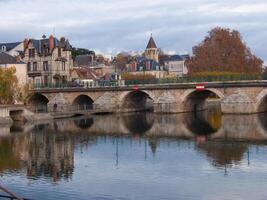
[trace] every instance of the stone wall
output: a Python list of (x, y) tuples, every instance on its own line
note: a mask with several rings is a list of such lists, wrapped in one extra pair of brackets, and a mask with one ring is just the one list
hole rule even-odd
[[(153, 101), (154, 112), (159, 113), (176, 113), (191, 112), (195, 110), (202, 110), (206, 108), (206, 101), (210, 94), (217, 96), (217, 98), (221, 103), (221, 109), (223, 113), (249, 114), (258, 112), (267, 111), (267, 89), (263, 86), (250, 86), (246, 87), (243, 85), (240, 87), (234, 84), (230, 87), (218, 85), (215, 84), (216, 87), (208, 87), (203, 91), (204, 95), (198, 94), (192, 95), (197, 89), (181, 84), (181, 88), (174, 88), (171, 84), (164, 87), (146, 86), (140, 86), (137, 90), (147, 94), (148, 98)], [(80, 95), (88, 95), (94, 102), (94, 109), (103, 112), (123, 112), (123, 106), (127, 96), (134, 91), (134, 88), (130, 86), (125, 86), (127, 87), (115, 88), (81, 89), (81, 90), (65, 92), (64, 90), (60, 91), (61, 99), (56, 101), (62, 105), (62, 112), (66, 106), (71, 105), (75, 98)], [(46, 92), (42, 93), (50, 99), (49, 106), (51, 107), (55, 100), (55, 98), (59, 96), (58, 92), (53, 93), (53, 92), (48, 91)], [(138, 110), (137, 108), (127, 110)]]

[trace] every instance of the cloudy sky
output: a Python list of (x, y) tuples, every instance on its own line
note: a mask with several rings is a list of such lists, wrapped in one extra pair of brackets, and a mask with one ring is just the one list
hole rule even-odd
[(52, 33), (59, 37), (63, 35), (68, 38), (73, 46), (92, 49), (98, 52), (110, 53), (114, 54), (120, 51), (127, 51), (132, 50), (139, 51), (144, 49), (148, 40), (151, 30), (158, 46), (164, 50), (179, 53), (191, 52), (192, 47), (200, 42), (211, 28), (218, 26), (226, 27), (239, 30), (243, 37), (243, 39), (255, 54), (262, 58), (267, 64), (267, 4), (266, 0), (194, 0), (93, 0), (14, 0), (0, 0), (0, 42), (9, 42), (21, 40), (26, 37), (39, 38), (44, 34), (49, 35)]

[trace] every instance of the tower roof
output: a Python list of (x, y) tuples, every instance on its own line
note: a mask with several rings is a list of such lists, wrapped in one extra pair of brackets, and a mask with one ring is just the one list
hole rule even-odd
[(152, 36), (151, 34), (151, 36), (148, 43), (146, 48), (149, 49), (153, 48), (157, 48), (157, 46)]

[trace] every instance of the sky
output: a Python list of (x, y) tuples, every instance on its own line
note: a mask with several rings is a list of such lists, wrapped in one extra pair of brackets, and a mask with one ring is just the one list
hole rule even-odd
[(238, 30), (251, 51), (267, 63), (267, 55), (266, 51), (267, 43), (267, 4), (266, 0), (213, 0), (185, 0), (187, 1), (176, 0), (71, 0), (0, 0), (0, 42), (9, 42), (20, 41), (26, 38), (32, 38), (39, 39), (44, 34), (48, 36), (52, 34), (58, 37), (64, 36), (69, 39), (72, 46), (76, 47), (87, 48), (99, 52), (109, 54), (115, 54), (122, 51), (140, 51), (144, 50), (148, 41), (151, 31), (158, 47), (167, 52), (174, 53), (192, 53), (192, 47), (200, 43), (211, 29), (218, 26)]

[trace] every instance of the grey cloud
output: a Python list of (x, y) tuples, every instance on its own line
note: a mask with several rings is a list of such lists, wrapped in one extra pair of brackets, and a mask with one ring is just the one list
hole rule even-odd
[(23, 1), (17, 0), (0, 0), (1, 16), (0, 25), (1, 29), (0, 34), (0, 41), (14, 41), (21, 40), (26, 37), (33, 37), (38, 38), (44, 33), (48, 35), (55, 30), (57, 36), (64, 35), (69, 38), (73, 45), (87, 48), (100, 50), (103, 52), (117, 52), (121, 50), (140, 50), (144, 49), (149, 36), (149, 33), (152, 27), (154, 36), (159, 47), (166, 50), (174, 50), (178, 52), (191, 52), (192, 47), (201, 41), (210, 29), (216, 26), (221, 26), (236, 29), (240, 31), (244, 39), (253, 52), (262, 58), (267, 62), (267, 55), (265, 55), (267, 28), (266, 24), (267, 12), (267, 3), (263, 0), (240, 0), (234, 1), (228, 0), (222, 1), (216, 0), (212, 1), (208, 0), (190, 0), (186, 1), (178, 0), (101, 0), (97, 1), (79, 0), (74, 1), (56, 0), (49, 0), (45, 1), (37, 0), (27, 0)]

